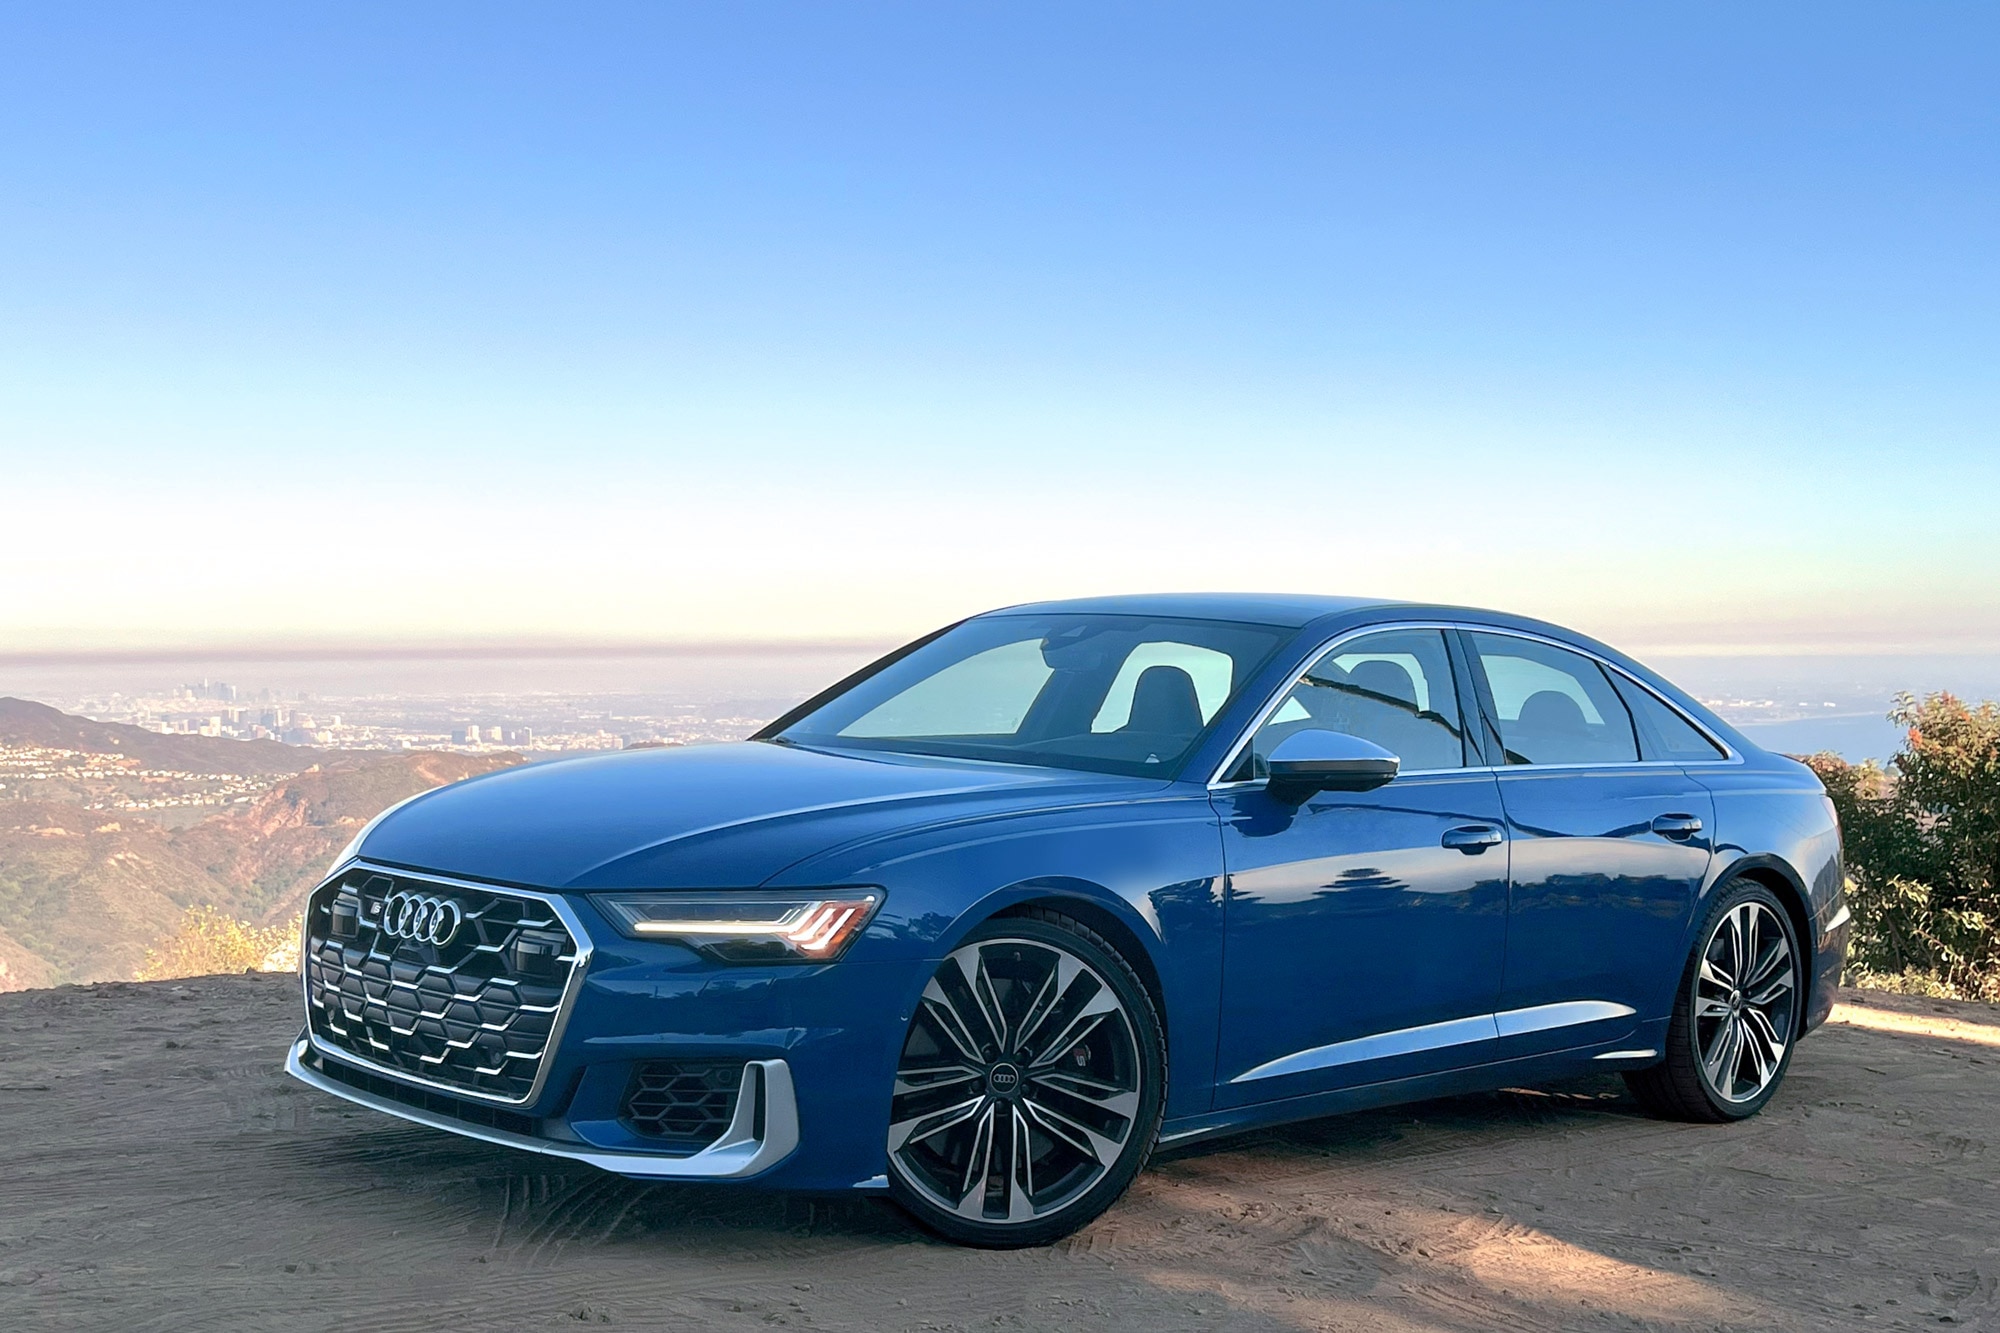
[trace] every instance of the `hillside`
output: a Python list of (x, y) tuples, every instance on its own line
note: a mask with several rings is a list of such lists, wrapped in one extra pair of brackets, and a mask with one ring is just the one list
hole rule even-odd
[(124, 724), (102, 723), (64, 713), (47, 705), (12, 697), (0, 697), (0, 746), (31, 746), (128, 757), (148, 768), (207, 774), (267, 775), (291, 773), (312, 762), (317, 752), (268, 740), (252, 741), (188, 735), (165, 735)]
[[(288, 920), (313, 881), (367, 820), (395, 801), (432, 787), (522, 761), (517, 754), (478, 756), (420, 752), (330, 754), (274, 745), (288, 772), (304, 761), (311, 766), (185, 827), (171, 827), (142, 813), (91, 808), (70, 800), (0, 799), (0, 990), (132, 976), (148, 946), (177, 926), (185, 907), (208, 904), (236, 917), (263, 922)], [(231, 751), (252, 751), (258, 744), (207, 738), (159, 737), (130, 728), (106, 728), (57, 713), (60, 722), (29, 742), (77, 749), (84, 740), (105, 744), (129, 740), (128, 732), (154, 740), (195, 740)], [(214, 755), (138, 755), (145, 763), (186, 765), (189, 756), (216, 763)]]

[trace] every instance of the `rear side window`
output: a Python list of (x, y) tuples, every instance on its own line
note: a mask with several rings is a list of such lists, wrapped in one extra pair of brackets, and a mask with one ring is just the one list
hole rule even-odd
[(1587, 656), (1536, 641), (1475, 631), (1468, 635), (1476, 650), (1489, 687), (1507, 764), (1634, 763), (1640, 756), (1630, 713), (1601, 667)]
[(1613, 674), (1614, 682), (1635, 716), (1644, 754), (1647, 759), (1687, 762), (1703, 762), (1726, 758), (1727, 754), (1677, 711), (1641, 685)]

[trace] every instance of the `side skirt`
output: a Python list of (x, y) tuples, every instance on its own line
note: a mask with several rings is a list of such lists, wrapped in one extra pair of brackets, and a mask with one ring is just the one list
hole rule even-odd
[(1510, 1085), (1650, 1066), (1661, 1058), (1658, 1040), (1664, 1023), (1646, 1023), (1616, 1042), (1474, 1065), (1454, 1070), (1407, 1077), (1170, 1119), (1163, 1125), (1157, 1147), (1164, 1152), (1251, 1130), (1411, 1102), (1489, 1091)]

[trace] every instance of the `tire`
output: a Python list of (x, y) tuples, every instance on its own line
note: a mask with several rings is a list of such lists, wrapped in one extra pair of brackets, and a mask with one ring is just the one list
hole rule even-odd
[(1740, 1120), (1760, 1112), (1781, 1085), (1796, 1044), (1806, 974), (1801, 947), (1788, 911), (1768, 887), (1743, 879), (1718, 892), (1705, 913), (1679, 986), (1666, 1038), (1666, 1057), (1660, 1065), (1624, 1074), (1629, 1088), (1648, 1111), (1663, 1118), (1712, 1123)]
[(1081, 923), (1048, 909), (986, 921), (946, 958), (926, 988), (905, 1039), (891, 1100), (888, 1158), (891, 1198), (922, 1226), (950, 1241), (992, 1249), (1043, 1245), (1075, 1232), (1103, 1213), (1122, 1195), (1153, 1153), (1163, 1112), (1166, 1069), (1163, 1030), (1148, 991), (1114, 945)]

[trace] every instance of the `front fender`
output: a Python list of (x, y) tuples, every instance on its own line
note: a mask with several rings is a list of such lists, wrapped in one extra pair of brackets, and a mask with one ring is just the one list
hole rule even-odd
[(936, 966), (981, 923), (1010, 908), (1037, 901), (1075, 904), (1080, 915), (1117, 925), (1107, 936), (1143, 955), (1129, 961), (1156, 985), (1173, 1058), (1168, 1115), (1207, 1111), (1211, 1089), (1221, 971), (1223, 871), (1219, 824), (1202, 788), (1190, 787), (1184, 794), (1139, 802), (1075, 808), (917, 831), (905, 838), (861, 849), (862, 856), (831, 855), (800, 864), (780, 878), (796, 884), (877, 883), (887, 891), (882, 911), (849, 955), (857, 961), (896, 958), (919, 962), (896, 1020), (899, 1038)]

